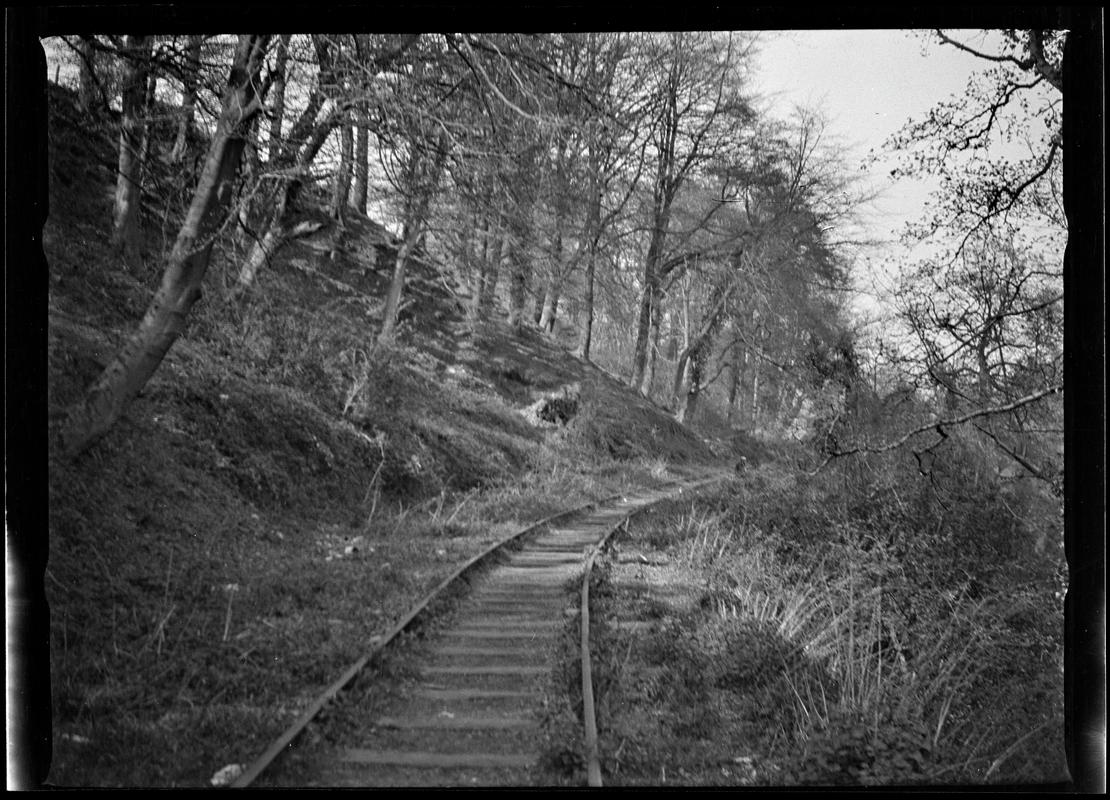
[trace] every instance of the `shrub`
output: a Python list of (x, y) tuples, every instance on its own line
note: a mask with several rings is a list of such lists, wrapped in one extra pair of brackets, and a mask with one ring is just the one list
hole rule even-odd
[(802, 758), (788, 774), (788, 782), (811, 785), (905, 785), (925, 782), (932, 755), (929, 730), (922, 720), (888, 713), (869, 718), (857, 709), (836, 709), (825, 722), (824, 727), (812, 734), (806, 744)]

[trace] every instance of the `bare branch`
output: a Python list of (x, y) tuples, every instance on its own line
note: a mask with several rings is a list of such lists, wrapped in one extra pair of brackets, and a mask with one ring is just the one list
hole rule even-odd
[(861, 453), (883, 453), (896, 449), (915, 436), (933, 430), (944, 435), (943, 428), (964, 424), (974, 419), (1010, 412), (1064, 390), (1061, 382), (1005, 405), (978, 410), (956, 418), (938, 420), (931, 422), (912, 430), (893, 442), (878, 446), (871, 446), (865, 443), (846, 450), (838, 450), (829, 454), (817, 468), (806, 474), (814, 475), (822, 469), (835, 458)]

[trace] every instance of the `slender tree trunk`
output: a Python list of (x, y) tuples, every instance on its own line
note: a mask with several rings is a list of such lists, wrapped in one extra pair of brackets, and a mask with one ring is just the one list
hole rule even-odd
[(267, 163), (275, 163), (282, 148), (282, 132), (284, 121), (286, 86), (288, 81), (288, 47), (291, 36), (287, 34), (282, 36), (277, 43), (275, 66), (275, 78), (270, 92), (271, 102), (271, 116), (267, 142)]
[(240, 269), (235, 289), (235, 294), (241, 294), (252, 286), (258, 273), (283, 242), (284, 238), (281, 230), (278, 226), (270, 225), (260, 239), (253, 240), (247, 255)]
[(145, 123), (143, 108), (147, 92), (152, 38), (145, 36), (128, 36), (125, 43), (126, 61), (124, 88), (122, 94), (122, 108), (117, 178), (114, 201), (111, 246), (131, 266), (137, 265), (140, 259), (141, 230), (140, 225), (142, 150)]
[(483, 320), (489, 319), (496, 301), (497, 288), (502, 266), (510, 258), (511, 245), (508, 233), (503, 230), (500, 237), (492, 249), (491, 258), (484, 278), (479, 300), (479, 310), (478, 319)]
[(389, 344), (394, 340), (397, 326), (408, 260), (423, 236), (427, 225), (429, 209), (447, 156), (447, 140), (441, 132), (438, 141), (437, 148), (433, 163), (429, 165), (418, 163), (423, 157), (414, 155), (408, 171), (411, 190), (416, 196), (407, 200), (408, 211), (405, 222), (403, 242), (395, 262), (394, 272), (383, 313), (382, 327), (378, 339), (380, 344)]
[(525, 306), (532, 277), (533, 215), (536, 193), (536, 166), (537, 146), (528, 146), (520, 155), (511, 178), (513, 184), (508, 187), (515, 200), (515, 208), (509, 208), (508, 227), (511, 236), (509, 290), (509, 325), (518, 332), (526, 322)]
[(542, 300), (539, 304), (539, 311), (536, 322), (540, 329), (548, 333), (554, 330), (555, 320), (561, 293), (561, 283), (562, 277), (558, 272), (561, 255), (561, 239), (557, 237), (556, 244), (556, 257), (555, 270), (548, 280), (546, 286)]
[(586, 258), (584, 295), (585, 321), (579, 352), (580, 357), (589, 362), (595, 314), (595, 283), (596, 265), (601, 229), (601, 215), (602, 189), (598, 175), (600, 168), (600, 158), (595, 140), (596, 132), (596, 125), (591, 125), (591, 134), (588, 159), (591, 193), (586, 225), (584, 235), (588, 237), (588, 246)]
[(142, 114), (144, 121), (142, 132), (138, 163), (139, 167), (139, 176), (138, 180), (140, 195), (146, 185), (147, 174), (150, 166), (150, 152), (152, 140), (152, 133), (149, 121), (153, 117), (154, 107), (156, 96), (158, 79), (156, 75), (152, 73), (148, 77), (147, 88), (144, 99)]
[(654, 251), (656, 234), (653, 232), (653, 238), (645, 264), (643, 285), (641, 293), (633, 357), (632, 373), (630, 379), (630, 385), (642, 393), (647, 363), (651, 329), (651, 321), (656, 290), (657, 278), (655, 274)]
[(693, 353), (688, 362), (684, 365), (684, 371), (688, 373), (685, 382), (685, 390), (678, 394), (676, 406), (676, 418), (678, 422), (683, 423), (693, 419), (696, 412), (701, 389), (701, 383), (704, 365), (705, 349), (700, 348), (697, 352)]
[(349, 118), (341, 123), (341, 144), (340, 163), (335, 177), (331, 202), (331, 216), (335, 221), (332, 234), (332, 244), (329, 256), (332, 261), (336, 260), (342, 249), (342, 242), (345, 230), (345, 216), (351, 189), (353, 160), (353, 131)]
[(754, 363), (750, 409), (751, 420), (753, 428), (757, 427), (759, 422), (759, 398), (760, 378), (762, 365), (760, 359), (756, 358)]
[(480, 318), (487, 275), (490, 269), (489, 262), (491, 227), (489, 214), (483, 214), (476, 244), (476, 265), (472, 282), (472, 292), (470, 314), (471, 320), (476, 321)]
[(378, 339), (379, 343), (387, 344), (392, 342), (395, 336), (408, 259), (415, 244), (415, 232), (407, 232), (396, 256), (394, 270), (386, 301), (382, 326)]
[[(676, 409), (681, 407), (682, 403), (682, 398), (685, 393), (685, 389), (688, 385), (688, 374), (691, 361), (691, 356), (695, 354), (690, 348), (686, 348), (679, 354), (672, 383), (672, 400), (675, 405)], [(678, 421), (682, 421), (680, 417)]]
[(525, 320), (525, 303), (527, 294), (530, 263), (525, 252), (526, 244), (521, 236), (514, 238), (510, 245), (509, 254), (510, 275), (509, 284), (509, 324), (513, 329), (518, 331), (523, 327)]
[(540, 329), (549, 334), (554, 331), (556, 318), (560, 296), (560, 287), (549, 284), (544, 296), (539, 324)]
[(337, 220), (341, 220), (343, 212), (347, 205), (350, 194), (352, 175), (353, 143), (353, 131), (349, 120), (344, 120), (340, 125), (340, 163), (334, 181), (331, 202), (331, 216)]
[(204, 36), (198, 35), (193, 35), (189, 37), (186, 53), (185, 73), (183, 79), (183, 96), (176, 138), (170, 154), (170, 162), (175, 164), (181, 162), (187, 150), (187, 138), (189, 130), (192, 126), (194, 117), (198, 90), (201, 50)]
[[(245, 139), (244, 148), (240, 170), (243, 184), (249, 193), (251, 185), (256, 183), (261, 166), (258, 142), (259, 119), (257, 117), (249, 122), (249, 127), (243, 134)], [(249, 252), (256, 244), (257, 233), (249, 228), (250, 213), (245, 209), (240, 207), (236, 220), (234, 241), (238, 252)]]
[(589, 361), (591, 356), (592, 335), (595, 315), (594, 305), (596, 258), (596, 244), (592, 242), (587, 257), (584, 292), (585, 320), (579, 354), (584, 360)]
[(633, 357), (633, 371), (630, 384), (646, 397), (654, 376), (647, 376), (648, 371), (654, 372), (653, 355), (649, 350), (653, 338), (657, 335), (662, 293), (659, 270), (669, 226), (670, 206), (667, 198), (657, 193), (653, 214), (654, 224), (644, 267), (644, 275), (635, 347)]
[(654, 385), (661, 334), (661, 321), (663, 313), (663, 295), (661, 287), (657, 284), (654, 288), (650, 306), (648, 347), (642, 385), (638, 388), (643, 396), (648, 397)]
[(369, 131), (367, 125), (359, 125), (358, 128), (354, 153), (354, 183), (351, 204), (360, 214), (365, 215), (368, 197)]
[(509, 325), (518, 332), (524, 327), (527, 316), (525, 308), (529, 292), (532, 275), (531, 244), (532, 236), (532, 205), (527, 201), (510, 216), (509, 281)]
[(550, 277), (545, 284), (545, 289), (543, 295), (536, 294), (533, 312), (533, 324), (538, 328), (543, 317), (544, 306), (548, 299), (550, 288)]
[(993, 388), (987, 356), (987, 352), (990, 342), (990, 325), (980, 334), (975, 351), (977, 370), (977, 385), (980, 404), (986, 406), (993, 397)]
[(76, 457), (104, 435), (124, 412), (134, 397), (141, 391), (183, 331), (190, 310), (200, 297), (203, 278), (208, 266), (215, 237), (228, 212), (234, 193), (234, 186), (244, 146), (241, 129), (260, 108), (255, 94), (269, 36), (241, 35), (239, 40), (216, 126), (193, 199), (172, 248), (160, 286), (137, 329), (77, 405), (71, 409), (61, 436), (61, 444), (68, 457)]
[[(731, 423), (737, 409), (737, 400), (742, 378), (743, 364), (740, 353), (738, 348), (734, 346), (730, 358), (730, 369), (726, 421)], [(743, 356), (745, 362), (747, 355), (746, 350)]]
[(654, 384), (661, 333), (662, 301), (662, 290), (657, 288), (652, 301), (652, 312), (650, 318), (650, 331), (649, 346), (644, 374), (640, 392), (645, 397), (650, 397)]
[[(105, 105), (96, 73), (98, 65), (98, 55), (90, 36), (82, 36), (78, 46), (79, 56), (78, 71), (79, 75), (78, 96), (78, 104), (81, 111), (87, 113), (91, 111), (95, 103), (101, 106)], [(101, 95), (98, 102), (98, 95)]]
[(251, 178), (257, 175), (261, 166), (261, 161), (259, 149), (259, 127), (255, 118), (250, 124), (249, 129), (244, 132), (245, 142), (242, 170), (245, 178)]

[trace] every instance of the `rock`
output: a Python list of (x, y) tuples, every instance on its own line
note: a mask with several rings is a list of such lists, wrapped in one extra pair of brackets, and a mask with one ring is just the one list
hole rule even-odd
[(565, 385), (556, 391), (544, 395), (520, 412), (534, 425), (564, 425), (568, 422), (577, 414), (580, 404), (580, 387), (578, 383)]
[(245, 765), (239, 764), (229, 764), (217, 771), (210, 780), (211, 785), (218, 787), (228, 786), (242, 774), (245, 769)]

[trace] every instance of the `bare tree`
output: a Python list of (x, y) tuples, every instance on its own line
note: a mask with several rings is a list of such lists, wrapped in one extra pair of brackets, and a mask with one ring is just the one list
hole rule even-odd
[(652, 156), (654, 172), (649, 215), (650, 238), (643, 266), (639, 311), (630, 384), (647, 396), (654, 379), (654, 350), (650, 344), (657, 339), (662, 308), (663, 292), (662, 281), (672, 272), (688, 263), (688, 257), (665, 258), (675, 201), (687, 180), (735, 134), (735, 123), (747, 113), (746, 105), (739, 99), (737, 65), (746, 53), (739, 40), (731, 35), (673, 33), (651, 38), (646, 67), (654, 103)]
[(70, 411), (60, 438), (65, 453), (72, 458), (80, 454), (111, 429), (133, 399), (141, 391), (183, 331), (188, 314), (201, 295), (201, 286), (216, 238), (228, 220), (239, 165), (245, 143), (244, 130), (261, 107), (259, 76), (270, 36), (242, 35), (238, 39), (221, 110), (191, 203), (166, 264), (161, 283), (137, 329), (82, 398)]
[[(345, 56), (332, 38), (317, 34), (311, 37), (319, 73), (305, 107), (278, 148), (272, 148), (267, 170), (272, 179), (253, 205), (255, 210), (247, 224), (253, 232), (253, 245), (240, 269), (234, 294), (240, 295), (249, 289), (263, 265), (288, 241), (319, 229), (320, 224), (308, 222), (293, 223), (292, 210), (296, 199), (309, 175), (309, 168), (340, 120), (362, 101), (361, 87), (389, 66), (417, 41), (419, 34), (406, 35), (393, 42), (383, 40), (379, 53), (363, 62)], [(350, 91), (343, 91), (345, 78)]]

